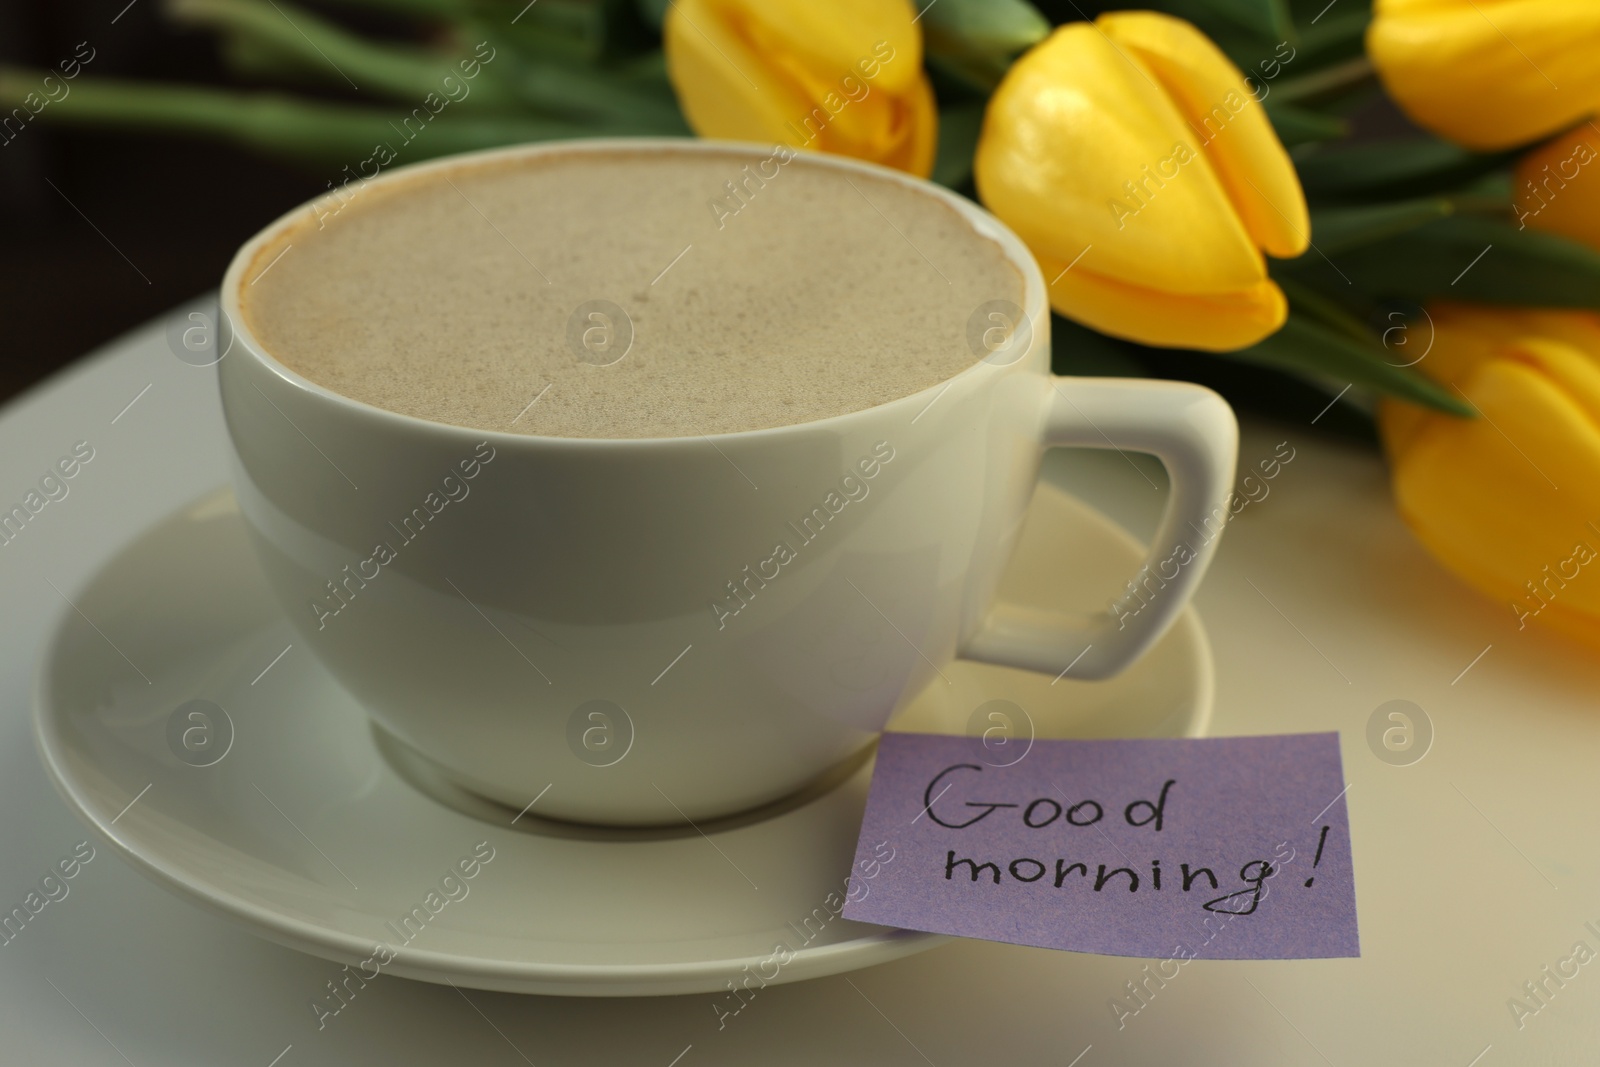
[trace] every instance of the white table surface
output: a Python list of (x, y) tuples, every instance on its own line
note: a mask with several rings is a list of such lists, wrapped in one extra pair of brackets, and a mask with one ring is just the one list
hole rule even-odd
[[(321, 1033), (309, 1004), (336, 967), (258, 939), (167, 894), (100, 847), (69, 889), (0, 950), (0, 1064), (167, 1065), (435, 1064), (888, 1064), (1223, 1065), (1284, 1064), (1572, 1064), (1600, 1062), (1600, 961), (1584, 966), (1518, 1029), (1506, 1002), (1583, 941), (1600, 951), (1600, 858), (1600, 655), (1532, 628), (1518, 633), (1512, 611), (1469, 592), (1424, 555), (1393, 513), (1379, 457), (1295, 431), (1247, 425), (1240, 465), (1265, 458), (1286, 438), (1297, 456), (1232, 526), (1198, 601), (1219, 661), (1215, 734), (1340, 730), (1347, 777), (1363, 954), (1360, 960), (1190, 963), (1119, 1030), (1108, 1001), (1140, 974), (1141, 962), (966, 941), (846, 976), (766, 989), (719, 1033), (710, 996), (588, 1001), (474, 992), (380, 977)], [(159, 322), (88, 358), (0, 412), (0, 500), (9, 506), (79, 439), (92, 443), (96, 457), (0, 556), (0, 911), (10, 911), (77, 842), (93, 839), (56, 797), (35, 756), (28, 725), (35, 660), (66, 605), (50, 583), (69, 594), (136, 532), (226, 478), (225, 440), (212, 370), (189, 367), (170, 353)], [(1149, 533), (1162, 501), (1160, 466), (1107, 453), (1055, 454), (1048, 471), (1140, 534)], [(1386, 765), (1367, 748), (1366, 723), (1378, 705), (1400, 697), (1422, 706), (1436, 730), (1431, 752), (1412, 766)]]

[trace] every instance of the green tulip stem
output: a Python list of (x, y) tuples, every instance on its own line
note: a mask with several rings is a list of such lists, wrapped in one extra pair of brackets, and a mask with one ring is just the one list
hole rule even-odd
[[(72, 83), (70, 95), (40, 110), (40, 118), (55, 123), (128, 132), (138, 130), (199, 135), (227, 140), (245, 147), (324, 166), (346, 164), (353, 174), (379, 145), (387, 145), (403, 163), (473, 149), (528, 141), (614, 134), (620, 130), (603, 123), (578, 124), (530, 116), (503, 116), (445, 109), (419, 122), (412, 113), (394, 109), (306, 101), (275, 93), (244, 93), (133, 81), (82, 78)], [(0, 66), (0, 118), (30, 114), (25, 101), (48, 72)]]
[(1282, 289), (1292, 305), (1356, 341), (1368, 344), (1374, 343), (1374, 336), (1362, 322), (1337, 303), (1308, 286), (1288, 277), (1274, 274), (1273, 279)]
[(1293, 103), (1353, 88), (1375, 78), (1375, 69), (1368, 57), (1362, 55), (1298, 77), (1286, 79), (1273, 90), (1273, 97), (1282, 103)]
[(504, 49), (493, 76), (503, 79), (524, 103), (577, 120), (596, 119), (643, 132), (689, 135), (689, 129), (671, 92), (653, 92), (647, 82), (636, 82), (638, 89), (626, 83), (617, 70), (527, 60)]
[(1361, 342), (1317, 320), (1292, 311), (1281, 330), (1247, 349), (1216, 354), (1224, 358), (1265, 365), (1312, 377), (1327, 383), (1343, 383), (1370, 388), (1387, 395), (1466, 418), (1475, 417), (1475, 411), (1454, 394), (1411, 367), (1391, 362), (1388, 350), (1371, 337)]
[(319, 75), (329, 85), (347, 85), (353, 91), (370, 91), (384, 96), (420, 100), (430, 91), (438, 92), (441, 77), (455, 72), (455, 63), (466, 56), (373, 41), (359, 37), (285, 0), (167, 0), (165, 11), (178, 22), (219, 30), (233, 41), (250, 46), (255, 57), (274, 54), (301, 70)]
[(333, 5), (419, 17), (443, 19), (465, 18), (472, 16), (474, 5), (468, 0), (329, 0)]
[[(444, 78), (452, 78), (450, 92), (461, 94), (459, 105), (475, 110), (522, 111), (530, 108), (569, 118), (611, 123), (621, 132), (687, 132), (673, 100), (622, 86), (612, 74), (582, 63), (532, 59), (505, 45), (486, 40), (471, 54), (467, 42), (488, 31), (473, 24), (458, 24), (452, 36), (464, 43), (444, 51), (371, 41), (353, 34), (283, 0), (168, 0), (168, 11), (181, 20), (218, 29), (228, 36), (233, 56), (257, 71), (281, 73), (286, 63), (294, 72), (308, 72), (335, 86), (347, 82), (352, 88), (420, 106), (428, 95), (447, 96)], [(466, 62), (478, 73), (468, 79), (459, 67)]]

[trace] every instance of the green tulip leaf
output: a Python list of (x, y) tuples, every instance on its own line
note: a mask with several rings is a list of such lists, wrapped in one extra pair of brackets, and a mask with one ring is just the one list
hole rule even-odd
[(1301, 49), (1308, 58), (1320, 61), (1354, 57), (1363, 54), (1365, 34), (1371, 20), (1371, 9), (1365, 6), (1352, 6), (1347, 0), (1335, 6), (1324, 8), (1319, 18), (1314, 12), (1311, 16), (1317, 21), (1299, 23)]
[(1312, 142), (1333, 140), (1345, 136), (1349, 131), (1349, 124), (1342, 119), (1327, 115), (1288, 103), (1277, 103), (1269, 94), (1263, 105), (1279, 138), (1286, 147)]
[(1450, 201), (1440, 198), (1423, 198), (1382, 204), (1323, 207), (1311, 211), (1312, 237), (1322, 254), (1330, 256), (1412, 231), (1428, 223), (1452, 214), (1453, 208)]
[(969, 104), (939, 109), (939, 131), (932, 180), (949, 188), (959, 189), (972, 179), (975, 152), (985, 112), (983, 104)]
[(1002, 80), (1010, 65), (1010, 59), (943, 53), (929, 49), (926, 55), (926, 62), (931, 81), (938, 99), (987, 100)]
[[(1438, 298), (1499, 304), (1600, 309), (1600, 252), (1569, 240), (1496, 219), (1458, 215), (1428, 223), (1404, 234), (1329, 257), (1343, 279), (1360, 291), (1378, 299), (1404, 299), (1420, 302)], [(1340, 288), (1327, 274), (1313, 274), (1315, 264), (1300, 260), (1291, 268), (1298, 277)]]
[(1003, 78), (1014, 57), (1048, 35), (1051, 25), (1028, 0), (934, 0), (933, 4), (921, 5), (927, 61), (933, 70), (955, 80), (962, 86), (962, 95), (987, 97)]
[(647, 23), (659, 31), (663, 26), (666, 13), (671, 4), (671, 0), (637, 0), (637, 8), (640, 14)]
[(1142, 346), (1112, 338), (1053, 312), (1051, 316), (1052, 372), (1063, 375), (1113, 377), (1148, 377), (1149, 373), (1137, 356)]
[[(1307, 315), (1363, 344), (1372, 342), (1372, 333), (1364, 322), (1345, 305), (1321, 291), (1304, 284), (1280, 270), (1271, 270), (1273, 279), (1285, 293), (1293, 310)], [(1370, 305), (1363, 310), (1372, 310)]]
[(1217, 15), (1254, 34), (1270, 36), (1273, 40), (1296, 41), (1296, 32), (1287, 0), (1199, 0), (1200, 5), (1212, 11)]
[(1456, 188), (1498, 168), (1510, 158), (1510, 154), (1477, 154), (1433, 137), (1416, 137), (1353, 145), (1325, 145), (1296, 159), (1296, 167), (1307, 195), (1315, 200), (1320, 196), (1351, 199), (1389, 198), (1435, 193)]
[(1414, 369), (1391, 359), (1392, 354), (1375, 341), (1363, 343), (1298, 313), (1292, 313), (1282, 329), (1262, 342), (1236, 352), (1218, 353), (1224, 357), (1370, 388), (1388, 395), (1459, 416), (1470, 417), (1474, 412), (1464, 402)]
[(1291, 16), (1304, 37), (1311, 36), (1312, 28), (1323, 25), (1340, 14), (1356, 15), (1368, 20), (1372, 17), (1373, 0), (1287, 0)]
[(919, 4), (928, 50), (947, 55), (1008, 59), (1044, 39), (1050, 32), (1050, 22), (1027, 0), (936, 0), (925, 7)]

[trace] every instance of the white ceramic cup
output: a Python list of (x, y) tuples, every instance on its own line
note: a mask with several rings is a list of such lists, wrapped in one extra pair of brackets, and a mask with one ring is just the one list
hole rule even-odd
[[(1013, 344), (933, 388), (862, 411), (778, 428), (695, 437), (609, 440), (542, 437), (456, 427), (383, 410), (340, 396), (292, 372), (264, 349), (240, 313), (240, 293), (272, 235), (306, 216), (300, 207), (242, 247), (225, 276), (221, 298), (236, 339), (219, 368), (222, 401), (235, 453), (235, 490), (264, 569), (303, 645), (368, 709), (375, 723), (459, 785), (518, 810), (537, 798), (537, 815), (608, 824), (666, 824), (739, 812), (795, 791), (866, 747), (898, 708), (955, 656), (1092, 680), (1120, 672), (1162, 635), (1199, 583), (1218, 539), (1188, 549), (1187, 530), (1215, 527), (1234, 472), (1238, 432), (1230, 408), (1206, 388), (1163, 381), (1052, 377), (1046, 288), (1034, 259), (1015, 235), (973, 202), (905, 174), (834, 156), (801, 154), (787, 166), (825, 167), (900, 184), (949, 205), (1002, 247), (1024, 278), (1026, 322), (1008, 334)], [(1049, 447), (1114, 448), (1155, 454), (1173, 483), (1165, 518), (1128, 602), (1088, 617), (1020, 611), (992, 599)], [(770, 148), (686, 140), (612, 140), (497, 149), (404, 168), (374, 180), (389, 183), (462, 163), (629, 148), (646, 168), (658, 154), (712, 151), (765, 159)]]

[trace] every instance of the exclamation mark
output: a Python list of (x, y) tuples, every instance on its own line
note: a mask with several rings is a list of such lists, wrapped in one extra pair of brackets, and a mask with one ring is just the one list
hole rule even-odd
[[(1314, 869), (1319, 863), (1330, 827), (1325, 824), (1321, 829), (1318, 847), (1315, 854), (1313, 864)], [(1314, 876), (1307, 879), (1305, 883), (1305, 887), (1310, 888), (1314, 881)]]

